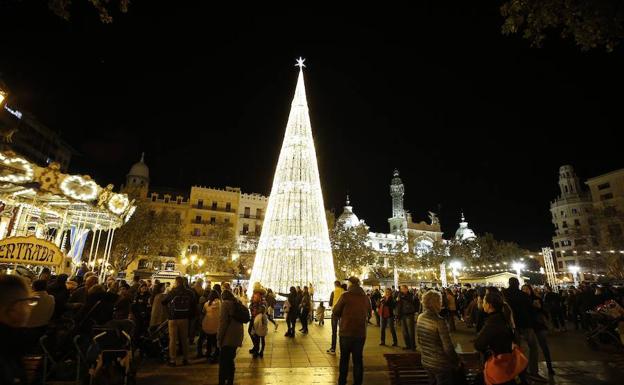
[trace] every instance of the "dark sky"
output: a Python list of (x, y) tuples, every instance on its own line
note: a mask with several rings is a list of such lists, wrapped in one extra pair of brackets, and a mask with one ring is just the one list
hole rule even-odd
[(66, 22), (47, 10), (45, 2), (9, 0), (0, 6), (0, 71), (21, 109), (30, 111), (48, 126), (56, 130), (81, 153), (72, 160), (72, 172), (92, 174), (101, 184), (112, 182), (120, 186), (129, 168), (145, 150), (153, 185), (186, 188), (193, 184), (212, 186), (240, 186), (245, 192), (269, 193), (296, 80), (295, 56), (307, 57), (306, 86), (326, 206), (341, 213), (345, 194), (350, 193), (356, 213), (376, 231), (387, 231), (391, 205), (388, 187), (393, 168), (399, 168), (406, 188), (405, 205), (417, 219), (425, 219), (427, 210), (439, 211), (446, 236), (455, 232), (462, 207), (476, 233), (492, 232), (497, 238), (516, 241), (525, 247), (536, 248), (548, 244), (553, 230), (548, 209), (550, 200), (556, 196), (558, 166), (570, 163), (584, 179), (622, 167), (622, 95), (624, 87), (624, 54), (598, 51), (585, 53), (553, 36), (538, 50), (520, 37), (501, 36), (498, 3), (480, 1), (454, 2), (421, 1), (419, 5), (365, 8), (309, 7), (262, 2), (253, 7), (239, 3), (228, 9), (182, 6), (188, 2), (133, 2), (127, 15), (116, 15), (114, 24), (102, 25), (86, 0), (76, 2), (73, 21)]

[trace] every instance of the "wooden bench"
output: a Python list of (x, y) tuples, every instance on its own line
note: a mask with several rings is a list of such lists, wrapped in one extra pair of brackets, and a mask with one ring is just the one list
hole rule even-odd
[[(390, 381), (391, 385), (428, 385), (430, 382), (426, 371), (421, 364), (421, 357), (420, 353), (404, 353), (402, 354), (384, 354), (390, 374)], [(479, 354), (475, 353), (458, 353), (464, 365), (468, 383), (472, 383), (477, 375), (481, 370)]]

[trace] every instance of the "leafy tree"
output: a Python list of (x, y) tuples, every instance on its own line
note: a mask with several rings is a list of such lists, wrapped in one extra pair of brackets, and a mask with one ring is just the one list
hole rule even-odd
[[(131, 0), (78, 0), (80, 1), (89, 2), (96, 10), (102, 23), (111, 23), (113, 20), (111, 13), (115, 3), (119, 12), (126, 13), (128, 10), (128, 6)], [(50, 10), (60, 17), (66, 20), (70, 20), (71, 14), (70, 9), (72, 5), (72, 0), (48, 0), (48, 6)]]
[[(144, 205), (139, 203), (136, 210), (128, 223), (115, 230), (111, 252), (110, 264), (118, 271), (123, 271), (140, 256), (144, 256), (150, 259), (154, 259), (159, 256), (170, 256), (174, 257), (180, 254), (183, 241), (182, 225), (178, 216), (168, 210), (164, 210), (157, 213), (148, 210)], [(100, 243), (99, 252), (103, 255), (104, 251)], [(104, 234), (101, 239), (106, 239)]]
[(368, 229), (365, 225), (361, 224), (357, 226), (348, 228), (338, 225), (330, 229), (330, 239), (334, 261), (334, 266), (336, 275), (339, 279), (346, 278), (354, 273), (357, 275), (361, 275), (366, 267), (375, 264), (378, 260), (378, 255), (372, 248), (368, 246)]
[(549, 32), (557, 32), (563, 38), (573, 39), (578, 46), (584, 51), (599, 47), (612, 51), (624, 37), (624, 0), (509, 0), (504, 2), (500, 9), (502, 15), (505, 19), (502, 28), (503, 34), (511, 34), (522, 33), (523, 37), (530, 41), (532, 46), (540, 47)]
[(207, 232), (207, 239), (202, 242), (202, 247), (203, 253), (206, 259), (206, 269), (211, 272), (224, 272), (233, 273), (236, 269), (236, 263), (232, 262), (231, 255), (235, 248), (235, 238), (232, 226), (228, 223), (223, 222), (210, 225)]

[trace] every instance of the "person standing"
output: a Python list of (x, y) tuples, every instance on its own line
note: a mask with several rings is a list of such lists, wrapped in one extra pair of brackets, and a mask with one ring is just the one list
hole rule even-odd
[[(220, 294), (216, 290), (212, 290), (208, 295), (206, 303), (205, 303), (202, 311), (204, 315), (202, 322), (202, 330), (205, 335), (205, 337), (207, 344), (206, 354), (205, 355), (210, 363), (214, 363), (218, 362), (219, 353), (219, 349), (217, 345), (217, 334), (220, 320), (221, 304)], [(203, 346), (198, 345), (198, 356), (203, 355)]]
[(263, 354), (265, 346), (265, 338), (268, 332), (268, 318), (266, 314), (266, 310), (265, 306), (261, 306), (258, 313), (255, 317), (253, 321), (253, 337), (257, 341), (254, 341), (254, 346), (258, 346), (258, 351), (252, 356), (255, 358), (259, 357), (263, 357)]
[(222, 300), (220, 312), (220, 318), (217, 336), (217, 344), (220, 350), (219, 359), (219, 385), (234, 385), (235, 363), (236, 351), (238, 347), (242, 346), (243, 336), (244, 332), (243, 328), (243, 324), (236, 319), (235, 315), (237, 307), (241, 304), (235, 297), (230, 290), (224, 289), (222, 293)]
[(399, 297), (397, 303), (397, 313), (401, 322), (401, 326), (405, 344), (404, 350), (416, 350), (415, 327), (415, 314), (420, 306), (416, 302), (413, 295), (409, 293), (407, 285), (401, 285)]
[(422, 303), (424, 311), (418, 316), (417, 328), (418, 344), (421, 351), (421, 361), (422, 365), (426, 370), (432, 384), (454, 384), (454, 379), (458, 374), (461, 362), (455, 350), (446, 321), (440, 315), (443, 296), (447, 293), (440, 293), (434, 290), (430, 290), (424, 294)]
[(303, 293), (301, 299), (301, 312), (300, 319), (302, 326), (301, 332), (307, 335), (308, 331), (308, 321), (310, 313), (312, 307), (312, 303), (308, 287), (304, 285)]
[(396, 302), (392, 295), (392, 291), (390, 288), (386, 288), (383, 297), (379, 301), (379, 307), (378, 312), (381, 322), (381, 341), (380, 345), (385, 345), (385, 341), (386, 329), (389, 325), (393, 341), (392, 346), (397, 346), (398, 342), (394, 320), (394, 311), (396, 306)]
[(372, 312), (370, 301), (364, 290), (360, 286), (360, 280), (356, 277), (350, 277), (348, 290), (340, 296), (339, 300), (333, 308), (333, 312), (340, 318), (340, 360), (338, 385), (346, 385), (348, 372), (349, 362), (352, 356), (353, 364), (353, 385), (362, 385), (363, 381), (363, 350), (366, 338), (368, 315)]
[(543, 381), (547, 380), (538, 374), (538, 348), (536, 336), (534, 332), (533, 325), (534, 319), (532, 301), (530, 297), (519, 289), (519, 280), (514, 276), (509, 279), (509, 286), (504, 292), (504, 297), (512, 311), (516, 329), (516, 335), (524, 352), (528, 352), (529, 358), (528, 373), (534, 378)]
[(531, 298), (533, 309), (533, 329), (547, 365), (549, 375), (554, 375), (555, 373), (553, 368), (549, 346), (547, 340), (547, 331), (548, 333), (547, 318), (548, 314), (544, 308), (544, 304), (540, 296), (535, 293), (532, 286), (529, 284), (524, 284), (522, 287), (522, 291), (527, 294)]
[(169, 366), (176, 366), (176, 355), (178, 343), (181, 343), (183, 355), (183, 365), (188, 365), (189, 353), (189, 341), (188, 337), (189, 327), (189, 321), (193, 316), (194, 308), (194, 295), (192, 291), (186, 288), (184, 277), (178, 276), (175, 280), (174, 288), (169, 292), (161, 302), (163, 305), (168, 307), (169, 354)]
[[(263, 297), (263, 293), (266, 293), (263, 288), (261, 292), (261, 290), (254, 290), (252, 297), (250, 305), (249, 303), (249, 308), (251, 316), (251, 320), (253, 321), (260, 312), (260, 308), (266, 307)], [(257, 355), (259, 348), (257, 344), (258, 340), (254, 336), (254, 330), (253, 332), (254, 322), (249, 322), (248, 333), (253, 342), (253, 347), (249, 351), (250, 354)]]
[(299, 297), (296, 288), (291, 285), (289, 294), (282, 293), (278, 293), (280, 296), (287, 297), (288, 304), (286, 320), (288, 329), (284, 336), (293, 338), (295, 337), (296, 321), (299, 315), (299, 306), (300, 308)]
[(371, 295), (371, 304), (376, 321), (376, 326), (380, 327), (381, 323), (380, 322), (380, 315), (378, 310), (379, 308), (379, 303), (382, 297), (382, 296), (379, 289), (375, 289)]
[(26, 325), (25, 326), (25, 348), (31, 349), (38, 345), (40, 337), (43, 336), (54, 313), (55, 306), (54, 297), (48, 294), (46, 291), (47, 282), (39, 278), (32, 283), (33, 296), (39, 297), (36, 305), (31, 310), (30, 316)]
[(339, 316), (334, 313), (333, 309), (334, 305), (338, 302), (341, 296), (345, 291), (342, 286), (340, 281), (336, 280), (333, 285), (335, 285), (334, 290), (330, 295), (329, 305), (332, 309), (331, 323), (332, 329), (332, 334), (331, 347), (326, 351), (329, 353), (334, 354), (336, 349), (337, 336), (337, 332), (339, 321)]
[(448, 311), (448, 317), (447, 319), (450, 329), (453, 333), (456, 329), (455, 322), (456, 306), (456, 302), (455, 297), (452, 292), (448, 287), (443, 294), (446, 298), (446, 303)]
[(316, 313), (316, 317), (318, 321), (319, 326), (323, 326), (324, 325), (325, 311), (327, 309), (325, 309), (323, 301), (320, 301), (318, 307), (317, 305)]
[(165, 296), (164, 292), (165, 288), (165, 283), (156, 283), (154, 287), (152, 292), (150, 321), (149, 326), (157, 326), (161, 324), (167, 320), (167, 313), (166, 309), (162, 303)]
[(135, 331), (135, 338), (138, 340), (146, 332), (149, 325), (151, 312), (151, 307), (149, 301), (151, 295), (148, 290), (147, 284), (143, 283), (139, 287), (138, 291), (132, 301), (131, 310), (136, 324)]

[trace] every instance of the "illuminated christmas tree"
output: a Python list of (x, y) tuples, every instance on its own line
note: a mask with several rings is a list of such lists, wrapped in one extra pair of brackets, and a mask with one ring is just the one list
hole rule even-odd
[(275, 173), (271, 192), (251, 276), (250, 283), (260, 282), (264, 287), (271, 288), (276, 292), (287, 293), (291, 286), (304, 286), (310, 283), (314, 286), (314, 300), (328, 300), (335, 279), (333, 259), (329, 238), (318, 168), (306, 97), (303, 72), (304, 60), (300, 58), (296, 61), (299, 68), (298, 80), (279, 158)]

